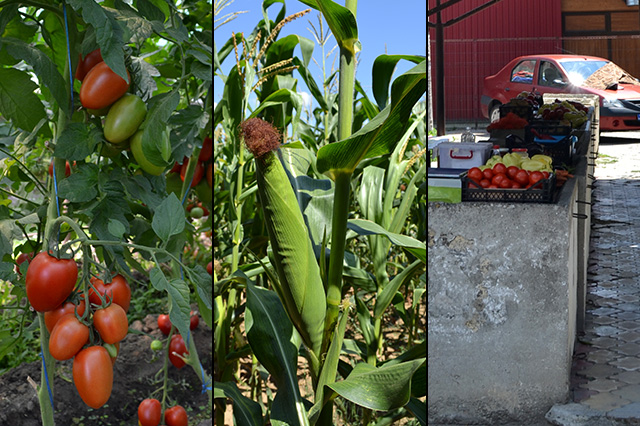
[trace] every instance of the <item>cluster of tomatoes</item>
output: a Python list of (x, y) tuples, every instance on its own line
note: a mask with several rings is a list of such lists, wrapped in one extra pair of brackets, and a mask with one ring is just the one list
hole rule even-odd
[(38, 312), (43, 312), (45, 325), (50, 334), (49, 343), (49, 351), (53, 358), (59, 361), (73, 359), (73, 378), (75, 386), (82, 400), (89, 406), (95, 409), (102, 407), (110, 398), (113, 382), (113, 368), (119, 349), (119, 344), (126, 336), (128, 332), (127, 312), (130, 304), (131, 290), (125, 278), (118, 274), (108, 283), (94, 276), (90, 279), (92, 286), (89, 291), (89, 300), (91, 312), (86, 313), (87, 307), (82, 295), (74, 290), (78, 276), (77, 263), (72, 259), (57, 258), (46, 252), (39, 252), (31, 261), (29, 254), (17, 259), (18, 265), (30, 260), (26, 275), (26, 293), (31, 306)]
[(530, 171), (522, 169), (516, 166), (507, 166), (501, 163), (497, 163), (491, 168), (486, 168), (482, 171), (479, 167), (474, 167), (468, 170), (467, 177), (473, 182), (469, 182), (469, 188), (477, 188), (479, 187), (493, 189), (499, 188), (506, 189), (542, 188), (542, 180), (549, 178), (549, 172), (545, 171)]
[[(211, 160), (213, 152), (212, 139), (208, 136), (204, 138), (202, 146), (193, 175), (190, 187), (195, 188), (201, 181), (204, 176), (210, 188), (212, 188), (212, 181), (213, 173)], [(185, 156), (182, 162), (178, 162), (176, 161), (169, 173), (172, 174), (179, 174), (182, 182), (184, 181), (189, 162), (189, 158)]]

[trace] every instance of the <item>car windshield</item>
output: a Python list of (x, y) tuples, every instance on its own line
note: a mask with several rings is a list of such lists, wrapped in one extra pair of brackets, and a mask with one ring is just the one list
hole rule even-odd
[(561, 61), (560, 64), (563, 68), (569, 79), (574, 85), (581, 85), (590, 76), (599, 69), (606, 65), (609, 61), (599, 61), (591, 60), (589, 61), (581, 60), (575, 61)]

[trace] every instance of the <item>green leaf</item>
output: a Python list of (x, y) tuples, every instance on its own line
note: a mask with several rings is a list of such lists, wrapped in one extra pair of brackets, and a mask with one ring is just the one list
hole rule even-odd
[(360, 406), (374, 410), (387, 411), (404, 406), (410, 399), (410, 384), (413, 373), (427, 360), (422, 359), (389, 366), (385, 366), (378, 368), (366, 363), (358, 363), (351, 373), (345, 380), (327, 385), (341, 396)]
[(417, 64), (425, 60), (425, 56), (409, 55), (389, 55), (383, 54), (376, 58), (372, 67), (372, 82), (374, 98), (375, 98), (379, 109), (384, 109), (387, 103), (389, 90), (389, 86), (393, 73), (398, 62), (403, 59), (413, 62)]
[[(131, 212), (125, 197), (124, 191), (119, 192), (113, 191), (102, 198), (91, 210), (93, 217), (90, 224), (90, 232), (94, 234), (99, 239), (119, 241), (121, 239), (109, 233), (109, 222), (114, 219), (119, 221), (127, 227), (127, 232), (129, 232), (129, 222), (125, 215)], [(122, 252), (122, 247), (118, 246), (106, 246), (105, 249), (111, 252)], [(88, 187), (85, 187), (81, 190), (86, 191)]]
[(212, 308), (212, 278), (204, 268), (200, 265), (196, 265), (193, 269), (188, 269), (186, 273), (188, 277), (194, 285), (196, 289), (198, 295), (202, 298), (204, 304), (210, 311)]
[[(272, 375), (278, 387), (278, 395), (285, 391), (285, 398), (279, 397), (280, 405), (288, 401), (288, 412), (280, 414), (288, 415), (286, 420), (294, 420), (293, 424), (308, 425), (306, 411), (298, 388), (297, 369), (297, 358), (298, 348), (292, 343), (294, 332), (292, 325), (287, 316), (280, 300), (274, 292), (256, 286), (247, 282), (247, 303), (245, 317), (246, 334), (254, 354), (259, 361)], [(276, 420), (286, 421), (281, 415)]]
[(172, 114), (178, 106), (180, 101), (180, 96), (179, 91), (175, 90), (170, 92), (160, 94), (155, 96), (148, 101), (148, 112), (144, 122), (141, 126), (144, 127), (142, 139), (142, 145), (143, 151), (151, 163), (160, 166), (167, 162), (168, 158), (164, 158), (164, 153), (159, 151), (158, 146), (158, 141), (165, 137), (164, 133), (167, 129), (167, 123)]
[(423, 402), (418, 399), (414, 397), (411, 397), (410, 400), (405, 407), (407, 410), (413, 414), (422, 426), (427, 426), (427, 417), (426, 402)]
[(374, 319), (379, 319), (392, 301), (395, 294), (402, 285), (410, 279), (415, 273), (421, 269), (423, 264), (421, 260), (417, 260), (408, 266), (400, 273), (393, 278), (384, 288), (381, 294), (377, 298), (374, 310)]
[(58, 197), (67, 199), (72, 202), (85, 202), (90, 201), (96, 198), (98, 194), (98, 176), (99, 170), (97, 166), (93, 164), (86, 164), (76, 168), (75, 172), (68, 177), (61, 180), (58, 186)]
[(110, 12), (93, 0), (69, 0), (68, 3), (76, 12), (81, 12), (82, 18), (95, 29), (96, 41), (100, 47), (103, 59), (112, 70), (126, 81), (129, 81), (124, 60), (124, 52), (123, 48), (125, 43), (122, 28), (118, 23), (113, 13)]
[(337, 175), (345, 173), (349, 174), (353, 172), (362, 159), (388, 154), (399, 140), (399, 136), (403, 134), (414, 105), (420, 98), (426, 90), (426, 60), (399, 77), (394, 82), (392, 88), (392, 102), (373, 119), (357, 132), (345, 140), (323, 146), (318, 152), (317, 168), (320, 173), (327, 173), (334, 181)]
[(394, 244), (404, 248), (426, 264), (426, 244), (408, 236), (389, 232), (377, 224), (371, 221), (359, 219), (350, 219), (347, 224), (348, 228), (354, 231), (359, 235), (370, 235), (374, 234), (385, 235)]
[(358, 32), (356, 18), (350, 10), (330, 0), (299, 0), (304, 4), (321, 11), (331, 30), (339, 46), (349, 51), (351, 55), (355, 55), (357, 47), (355, 46), (358, 39)]
[(53, 61), (44, 52), (32, 47), (21, 40), (13, 38), (3, 37), (0, 42), (15, 59), (23, 60), (32, 67), (39, 80), (48, 88), (61, 109), (67, 111), (69, 103), (69, 97), (63, 77), (58, 71)]
[(171, 322), (178, 330), (185, 340), (185, 342), (190, 330), (190, 295), (189, 288), (183, 280), (179, 279), (171, 279), (167, 284), (166, 290), (169, 297), (169, 315)]
[(184, 210), (181, 203), (172, 192), (158, 207), (154, 215), (152, 222), (152, 227), (155, 232), (163, 241), (167, 241), (171, 236), (181, 233), (185, 226), (185, 217)]
[(216, 382), (214, 384), (214, 399), (219, 398), (230, 398), (233, 402), (234, 406), (233, 411), (234, 419), (237, 426), (251, 426), (263, 424), (262, 412), (260, 405), (256, 402), (244, 396), (239, 390), (234, 382)]
[(298, 117), (300, 114), (303, 101), (301, 96), (296, 92), (292, 90), (286, 89), (281, 89), (269, 95), (265, 100), (261, 102), (259, 107), (255, 109), (252, 113), (248, 118), (252, 118), (257, 116), (262, 110), (268, 107), (282, 104), (284, 103), (291, 102), (296, 109)]
[(148, 0), (139, 0), (135, 3), (141, 15), (151, 21), (158, 21), (163, 23), (165, 21), (166, 17), (165, 13), (159, 8), (150, 1)]
[[(0, 68), (0, 112), (6, 119), (11, 121), (16, 126), (24, 130), (29, 131), (33, 130), (40, 121), (46, 118), (46, 115), (43, 104), (35, 93), (38, 87), (32, 80), (28, 73), (11, 68)], [(49, 128), (45, 125), (41, 130), (49, 132)]]
[(77, 160), (83, 160), (90, 155), (95, 152), (97, 144), (104, 141), (102, 132), (95, 128), (82, 123), (70, 123), (63, 131), (58, 140), (54, 150), (54, 156), (60, 158), (72, 161)]

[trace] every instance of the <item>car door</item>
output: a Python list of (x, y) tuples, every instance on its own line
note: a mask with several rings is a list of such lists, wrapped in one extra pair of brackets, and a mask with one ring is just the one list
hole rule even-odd
[(565, 93), (569, 92), (570, 82), (564, 73), (554, 62), (541, 60), (539, 66), (537, 78), (537, 90), (541, 93)]
[(509, 82), (505, 87), (504, 99), (500, 102), (505, 103), (516, 96), (523, 91), (531, 92), (534, 87), (534, 76), (537, 63), (537, 59), (526, 59), (517, 63), (514, 68), (512, 68), (510, 75)]

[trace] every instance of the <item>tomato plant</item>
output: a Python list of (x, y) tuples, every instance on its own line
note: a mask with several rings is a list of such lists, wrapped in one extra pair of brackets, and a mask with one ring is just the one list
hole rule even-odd
[[(80, 100), (84, 108), (99, 110), (111, 105), (123, 96), (129, 88), (129, 82), (124, 79), (117, 74), (108, 66), (106, 62), (100, 62), (89, 71), (83, 80), (80, 92)], [(130, 80), (130, 73), (126, 72)]]
[(44, 319), (47, 330), (51, 333), (54, 327), (58, 321), (61, 317), (67, 314), (74, 314), (77, 307), (77, 313), (80, 317), (84, 314), (85, 310), (85, 304), (84, 300), (81, 300), (78, 305), (77, 305), (70, 301), (65, 302), (56, 308), (50, 311), (46, 311), (44, 314)]
[(86, 55), (83, 60), (81, 53), (78, 55), (79, 61), (75, 74), (75, 78), (81, 81), (83, 81), (86, 75), (94, 66), (103, 61), (100, 49), (96, 49)]
[(106, 297), (106, 302), (112, 302), (121, 306), (125, 312), (128, 312), (131, 298), (131, 290), (129, 285), (125, 278), (121, 274), (117, 274), (112, 278), (111, 282), (105, 284), (103, 280), (93, 277), (89, 280), (95, 289), (91, 288), (89, 291), (89, 302), (98, 305), (101, 305), (100, 296)]
[(140, 426), (159, 426), (161, 419), (161, 404), (157, 399), (149, 398), (144, 400), (139, 404), (138, 409), (138, 420)]
[(54, 358), (60, 361), (70, 359), (76, 355), (89, 340), (89, 328), (78, 320), (75, 315), (71, 313), (67, 313), (60, 318), (54, 327), (49, 340), (49, 351)]
[(26, 290), (29, 301), (34, 309), (39, 312), (43, 312), (52, 310), (59, 306), (71, 293), (76, 283), (78, 271), (76, 263), (73, 259), (58, 259), (45, 252), (41, 252), (32, 260), (27, 271), (26, 278)]
[(120, 341), (126, 337), (128, 330), (128, 322), (126, 313), (120, 305), (114, 303), (105, 308), (99, 309), (94, 313), (93, 323), (96, 329), (99, 333), (104, 342), (114, 344)]
[(104, 135), (106, 140), (112, 143), (117, 144), (125, 141), (136, 132), (146, 116), (147, 111), (147, 107), (140, 97), (132, 94), (125, 94), (111, 106), (105, 120), (104, 129)]
[(72, 371), (74, 384), (82, 400), (91, 408), (97, 409), (103, 406), (108, 400), (111, 394), (113, 383), (113, 366), (109, 355), (106, 349), (100, 346), (92, 346), (80, 351), (74, 358)]
[(167, 426), (188, 426), (188, 417), (185, 409), (181, 405), (176, 405), (176, 406), (169, 408), (165, 411), (165, 422)]

